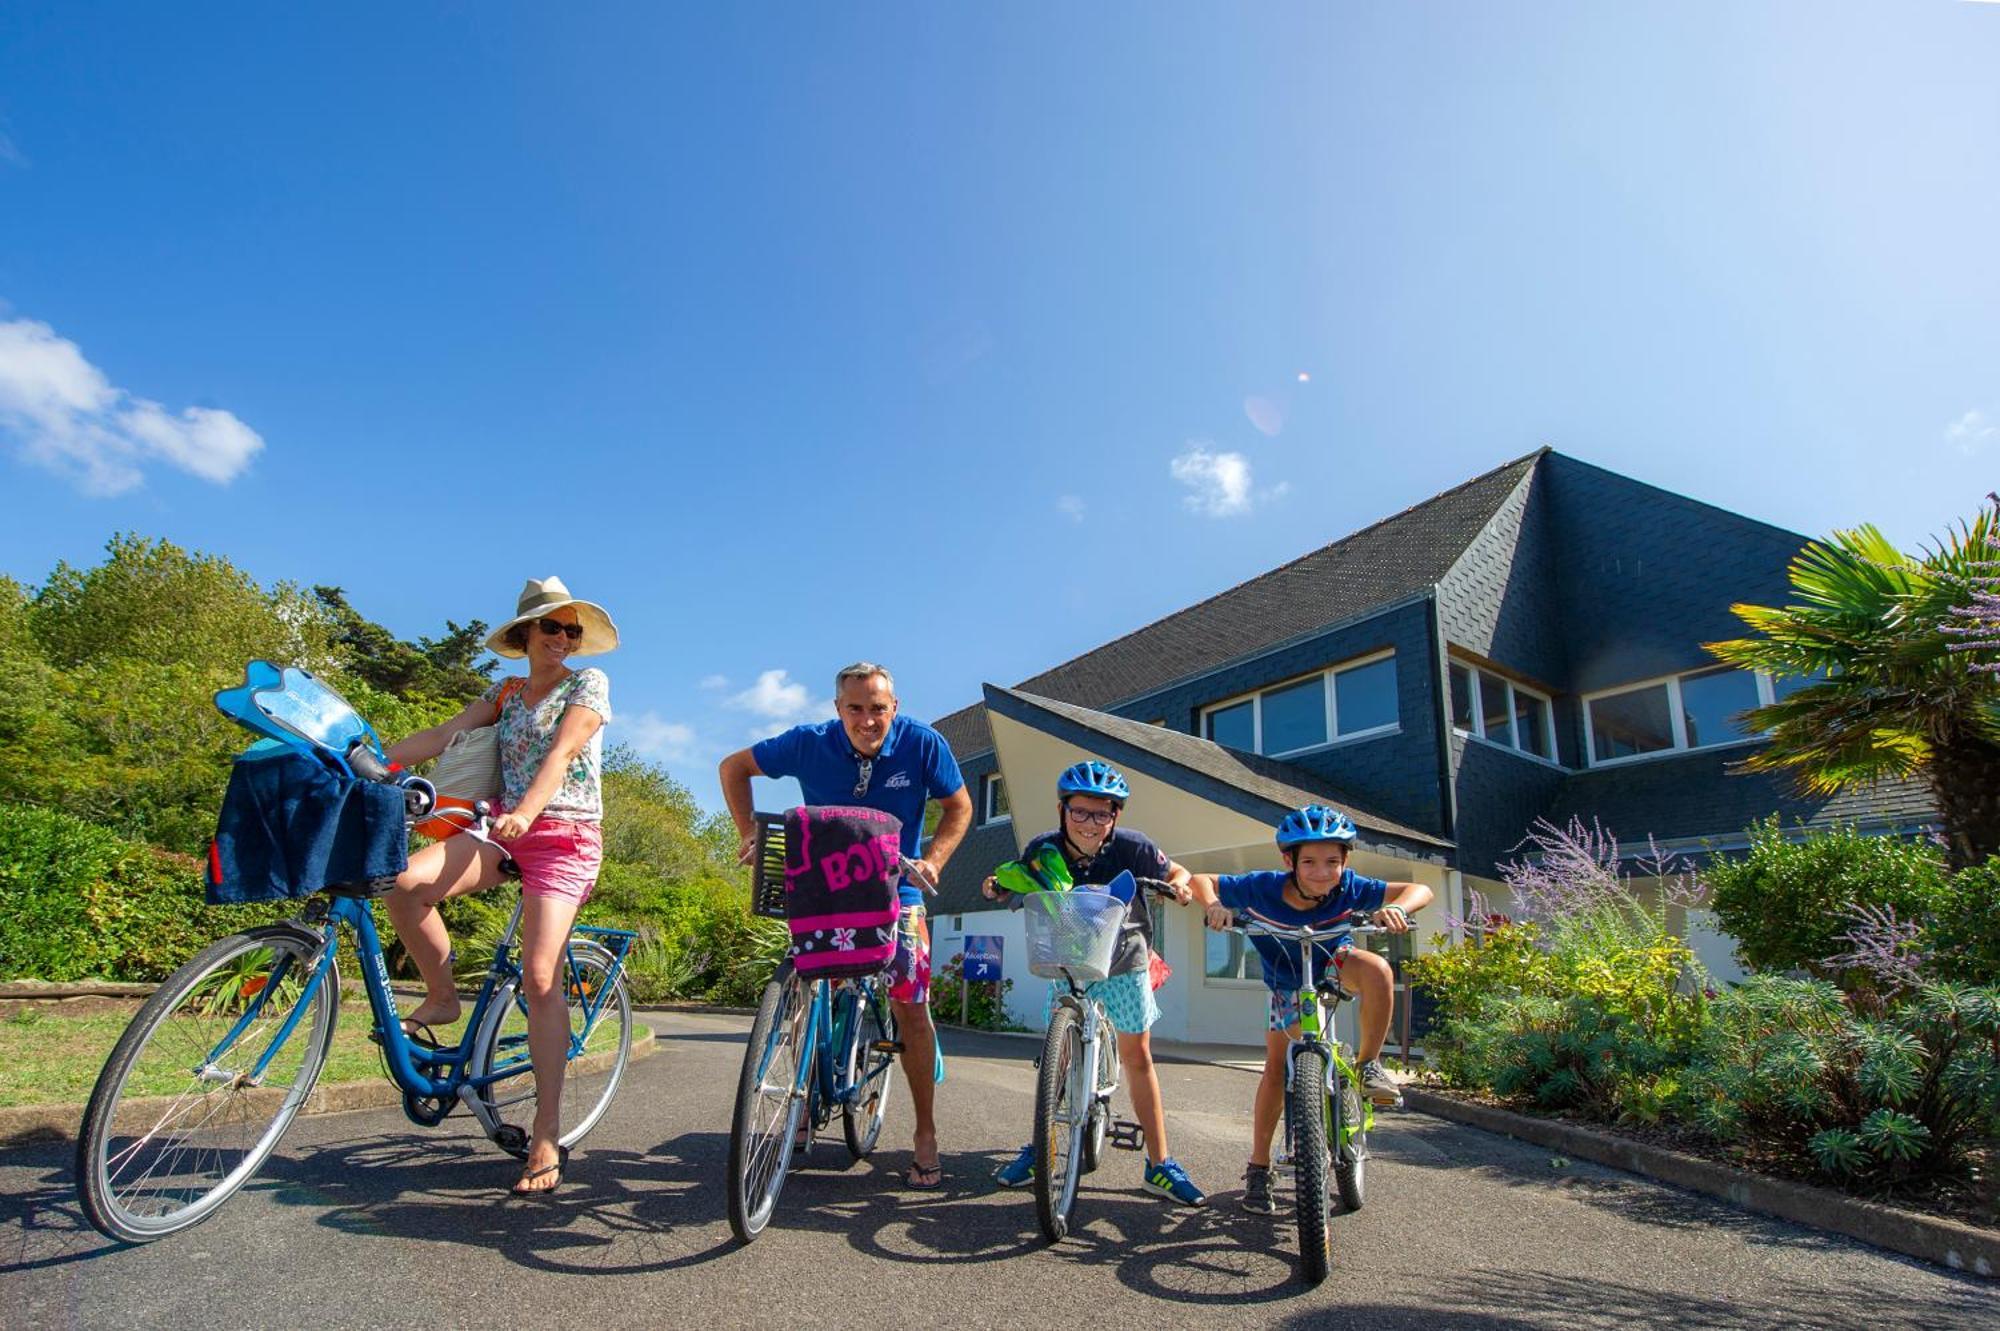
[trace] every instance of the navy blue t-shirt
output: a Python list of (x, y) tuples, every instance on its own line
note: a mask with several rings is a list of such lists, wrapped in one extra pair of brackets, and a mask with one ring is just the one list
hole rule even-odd
[[(1028, 842), (1021, 857), (1031, 861), (1044, 846), (1052, 845), (1062, 852), (1071, 869), (1072, 881), (1079, 885), (1104, 885), (1123, 871), (1130, 871), (1135, 878), (1165, 879), (1171, 867), (1168, 857), (1146, 835), (1118, 826), (1093, 857), (1081, 861), (1073, 860), (1059, 830), (1042, 833)], [(1147, 892), (1137, 890), (1128, 908), (1117, 952), (1107, 974), (1116, 975), (1147, 966), (1153, 930)]]
[[(1220, 876), (1217, 880), (1217, 896), (1223, 906), (1280, 927), (1312, 927), (1352, 912), (1371, 912), (1382, 907), (1387, 896), (1387, 882), (1358, 874), (1350, 867), (1343, 870), (1340, 882), (1325, 902), (1302, 911), (1285, 902), (1283, 894), (1291, 874), (1282, 870)], [(1250, 940), (1261, 957), (1265, 984), (1275, 992), (1294, 993), (1300, 986), (1298, 942), (1253, 936)], [(1315, 972), (1324, 975), (1331, 966), (1338, 939), (1315, 943)]]
[[(946, 740), (928, 725), (897, 715), (879, 753), (874, 757), (869, 789), (859, 798), (854, 793), (861, 765), (839, 719), (797, 727), (752, 745), (751, 753), (759, 771), (769, 777), (798, 779), (807, 805), (861, 806), (889, 813), (902, 820), (900, 851), (909, 858), (918, 857), (926, 800), (947, 798), (963, 788), (963, 777)], [(904, 904), (921, 904), (922, 890), (906, 881), (900, 891)]]

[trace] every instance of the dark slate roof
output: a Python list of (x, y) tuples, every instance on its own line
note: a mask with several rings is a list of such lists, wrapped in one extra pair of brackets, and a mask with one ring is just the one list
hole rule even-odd
[(1939, 820), (1933, 799), (1922, 781), (1891, 781), (1834, 796), (1802, 794), (1787, 774), (1740, 772), (1746, 749), (1733, 747), (1582, 771), (1567, 778), (1542, 816), (1561, 825), (1573, 816), (1599, 822), (1623, 843), (1642, 842), (1649, 835), (1663, 842), (1713, 838), (1719, 845), (1741, 840), (1744, 828), (1775, 813), (1784, 824), (1823, 827), (1838, 823), (1853, 824), (1870, 831), (1912, 831), (1930, 827)]
[[(1548, 449), (1543, 447), (1330, 544), (1019, 683), (1019, 690), (1092, 708), (1109, 706), (1426, 590), (1439, 581)], [(972, 753), (991, 747), (991, 737), (978, 704), (934, 722), (958, 753)]]
[[(1195, 736), (1076, 705), (989, 684), (985, 687), (986, 707), (1108, 757), (1122, 767), (1171, 780), (1178, 786), (1274, 823), (1281, 812), (1312, 803), (1331, 803), (1348, 812), (1364, 835), (1363, 844), (1394, 840), (1405, 855), (1412, 849), (1450, 850), (1452, 843), (1376, 814), (1313, 773), (1280, 761), (1229, 748)], [(1170, 776), (1160, 771), (1163, 764), (1175, 769)]]

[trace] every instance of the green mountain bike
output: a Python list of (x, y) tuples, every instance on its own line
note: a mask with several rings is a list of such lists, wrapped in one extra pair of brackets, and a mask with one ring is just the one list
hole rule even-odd
[(1340, 982), (1337, 968), (1325, 976), (1315, 975), (1316, 943), (1386, 931), (1370, 923), (1341, 923), (1334, 927), (1287, 927), (1239, 914), (1230, 930), (1249, 938), (1260, 936), (1298, 943), (1300, 982), (1296, 997), (1300, 1013), (1300, 1035), (1291, 1042), (1288, 1053), (1284, 1159), (1293, 1170), (1302, 1274), (1309, 1285), (1324, 1281), (1331, 1268), (1331, 1194), (1336, 1190), (1346, 1210), (1359, 1210), (1364, 1203), (1369, 1131), (1374, 1127), (1374, 1106), (1362, 1090), (1357, 1059), (1334, 1038), (1332, 1016), (1342, 1002), (1356, 999)]

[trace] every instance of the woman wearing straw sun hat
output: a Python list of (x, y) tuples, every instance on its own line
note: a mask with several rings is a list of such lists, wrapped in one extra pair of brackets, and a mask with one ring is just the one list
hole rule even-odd
[[(460, 731), (495, 726), (503, 791), (490, 832), (519, 867), (522, 887), (521, 964), (536, 1088), (536, 1114), (523, 1173), (511, 1191), (520, 1196), (547, 1194), (561, 1182), (567, 1152), (560, 1147), (560, 1099), (571, 1027), (557, 972), (574, 917), (595, 886), (602, 854), (601, 729), (610, 716), (608, 679), (600, 668), (570, 669), (571, 657), (611, 651), (618, 643), (617, 627), (602, 606), (572, 596), (559, 577), (527, 580), (513, 615), (486, 639), (486, 648), (503, 657), (527, 659), (529, 674), (497, 682), (450, 721), (410, 736), (389, 748), (389, 758), (407, 766), (437, 757)], [(388, 900), (389, 913), (402, 943), (423, 977), (427, 996), (404, 1020), (415, 1036), (456, 1021), (461, 1011), (450, 964), (450, 938), (435, 908), (445, 898), (481, 891), (502, 881), (502, 849), (468, 836), (457, 836), (427, 847), (411, 857)]]

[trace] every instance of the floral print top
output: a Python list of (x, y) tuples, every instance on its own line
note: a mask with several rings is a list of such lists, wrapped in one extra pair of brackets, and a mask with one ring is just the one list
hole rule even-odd
[[(524, 689), (514, 691), (501, 706), (497, 727), (504, 803), (509, 810), (519, 805), (549, 752), (564, 712), (572, 705), (585, 706), (610, 722), (608, 676), (598, 668), (588, 668), (571, 673), (532, 709), (524, 702)], [(602, 821), (601, 758), (603, 727), (599, 727), (569, 766), (560, 785), (542, 811), (542, 816), (591, 823)], [(496, 681), (482, 695), (483, 700), (496, 701), (508, 681)]]

